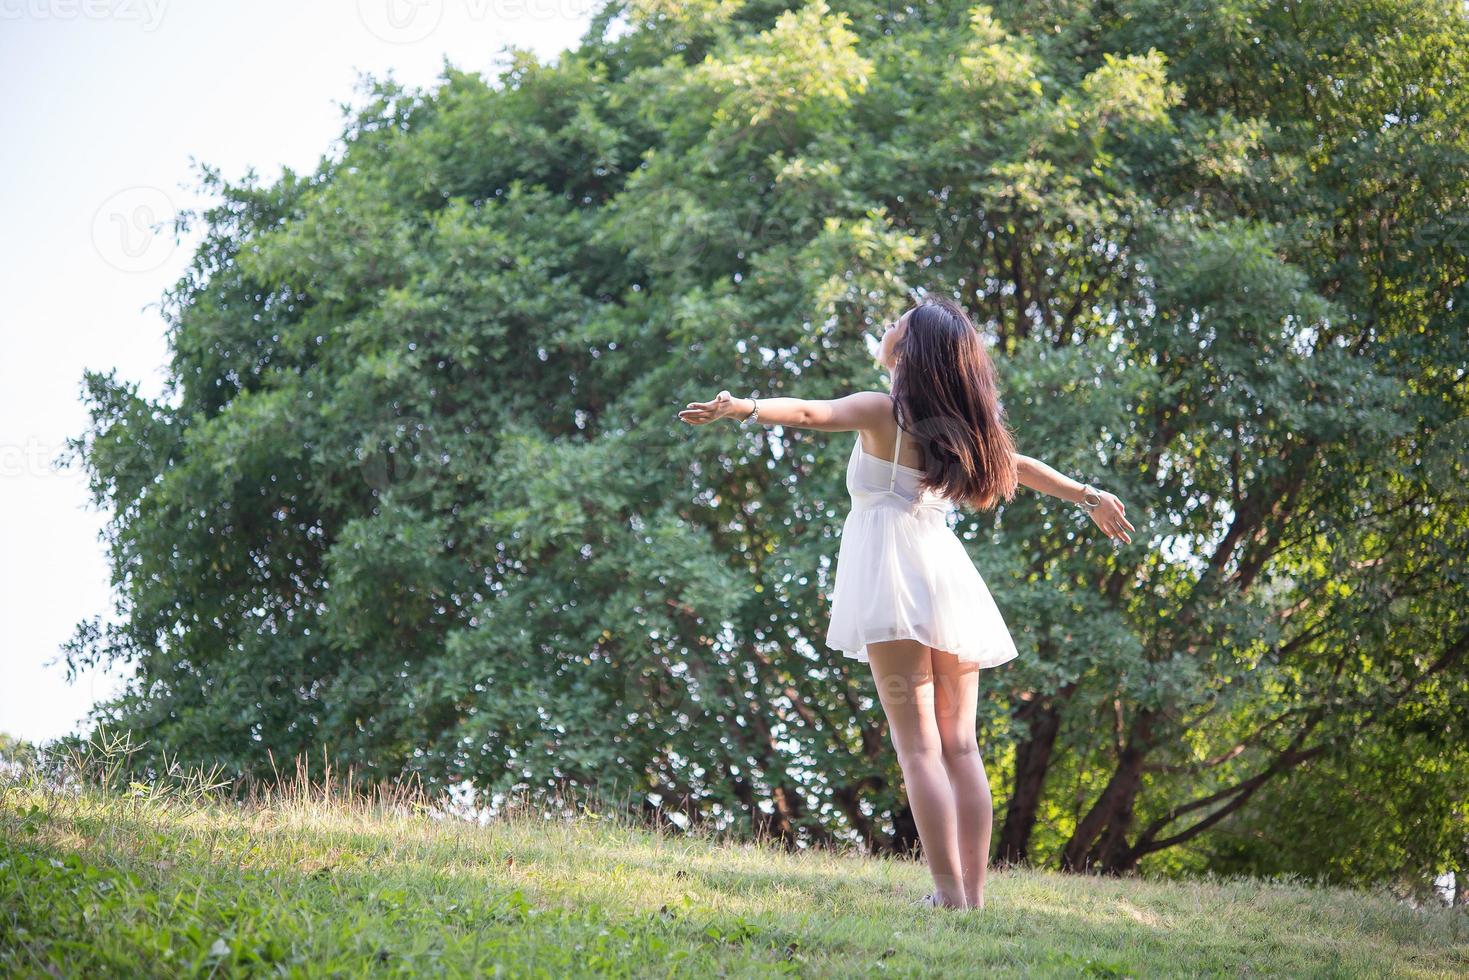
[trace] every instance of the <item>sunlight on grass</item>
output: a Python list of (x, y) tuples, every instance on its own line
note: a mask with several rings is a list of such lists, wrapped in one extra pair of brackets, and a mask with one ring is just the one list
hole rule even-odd
[(329, 769), (317, 780), (302, 763), (276, 783), (237, 794), (213, 773), (169, 773), (147, 784), (122, 781), (117, 760), (104, 753), (57, 766), (12, 771), (0, 786), (0, 969), (8, 976), (420, 974), (426, 972), (489, 976), (952, 975), (1164, 976), (1257, 972), (1299, 975), (1445, 977), (1469, 973), (1464, 909), (1415, 909), (1388, 896), (1249, 879), (1172, 882), (1013, 870), (992, 872), (984, 911), (919, 910), (911, 903), (928, 889), (927, 872), (917, 863), (821, 849), (789, 852), (772, 845), (638, 827), (582, 804), (566, 816), (522, 802), (483, 824), (445, 815), (411, 786), (352, 795)]

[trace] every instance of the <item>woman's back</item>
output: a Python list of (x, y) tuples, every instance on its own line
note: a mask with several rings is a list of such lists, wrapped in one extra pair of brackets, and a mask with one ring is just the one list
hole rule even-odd
[(897, 461), (904, 435), (899, 426), (893, 460), (872, 456), (863, 451), (861, 433), (857, 431), (845, 479), (853, 506), (843, 526), (826, 643), (851, 658), (868, 662), (867, 643), (909, 638), (988, 668), (1013, 659), (1018, 652), (989, 591), (953, 530), (955, 511), (952, 501), (921, 485), (923, 471)]
[[(856, 435), (852, 453), (847, 469), (846, 485), (854, 508), (879, 505), (889, 500), (896, 506), (935, 508), (941, 511), (953, 512), (952, 503), (936, 492), (920, 487), (923, 471), (915, 467), (897, 462), (896, 456), (890, 460), (868, 454), (862, 446), (862, 435), (859, 430)], [(900, 452), (903, 445), (903, 430), (899, 427), (895, 443), (895, 453)]]

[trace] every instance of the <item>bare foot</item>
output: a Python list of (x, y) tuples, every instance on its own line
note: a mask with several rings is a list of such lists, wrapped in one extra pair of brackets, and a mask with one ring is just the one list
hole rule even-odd
[(936, 893), (930, 893), (918, 900), (915, 904), (921, 907), (935, 908), (939, 907), (965, 909), (967, 905), (944, 900), (941, 896)]

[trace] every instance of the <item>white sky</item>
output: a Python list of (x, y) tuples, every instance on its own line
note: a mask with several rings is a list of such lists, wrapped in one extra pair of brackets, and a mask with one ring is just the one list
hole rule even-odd
[(324, 154), (335, 154), (342, 120), (337, 103), (361, 101), (353, 91), (360, 70), (413, 86), (432, 86), (446, 58), (457, 68), (492, 74), (508, 44), (532, 49), (545, 61), (579, 41), (599, 0), (0, 0), (0, 140), (0, 208), (9, 232), (0, 237), (0, 529), (0, 731), (38, 741), (74, 730), (92, 703), (115, 693), (119, 676), (98, 670), (68, 686), (58, 650), (79, 621), (111, 610), (112, 598), (100, 532), (105, 515), (91, 508), (81, 471), (51, 466), (67, 438), (82, 433), (86, 418), (79, 396), (83, 370), (115, 368), (152, 398), (161, 391), (166, 352), (157, 302), (187, 265), (193, 242), (145, 234), (140, 228), (198, 204), (190, 158), (217, 168), (234, 183), (253, 165), (264, 181), (278, 176), (282, 164), (309, 173)]

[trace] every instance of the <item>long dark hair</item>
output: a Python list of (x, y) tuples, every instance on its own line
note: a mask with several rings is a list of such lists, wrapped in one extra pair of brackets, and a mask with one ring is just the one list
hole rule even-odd
[(983, 510), (1013, 498), (1018, 484), (1013, 442), (999, 401), (995, 369), (981, 336), (962, 306), (942, 296), (924, 298), (908, 312), (905, 334), (894, 351), (898, 359), (891, 384), (896, 419), (907, 438), (916, 438), (923, 450), (925, 475), (920, 483), (950, 499)]

